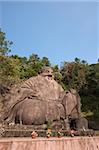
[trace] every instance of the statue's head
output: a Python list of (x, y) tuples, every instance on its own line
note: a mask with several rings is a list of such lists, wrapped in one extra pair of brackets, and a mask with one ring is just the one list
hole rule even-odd
[(50, 67), (46, 66), (45, 65), (42, 69), (40, 74), (45, 77), (52, 78), (53, 76), (53, 69)]

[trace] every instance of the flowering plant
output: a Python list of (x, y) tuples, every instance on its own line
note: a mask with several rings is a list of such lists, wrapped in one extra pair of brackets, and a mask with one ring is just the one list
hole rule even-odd
[(31, 134), (32, 139), (36, 138), (37, 136), (38, 138), (38, 135), (36, 131), (33, 131)]
[(61, 137), (62, 136), (60, 131), (57, 132), (58, 137)]
[(52, 133), (51, 129), (48, 129), (46, 133), (47, 138), (49, 138), (50, 137)]

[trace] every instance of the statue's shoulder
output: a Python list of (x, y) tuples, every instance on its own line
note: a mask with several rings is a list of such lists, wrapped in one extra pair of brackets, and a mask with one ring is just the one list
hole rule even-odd
[(31, 77), (24, 82), (33, 81), (34, 81), (38, 79), (39, 77), (39, 75)]
[(36, 84), (37, 84), (43, 79), (42, 76), (38, 75), (36, 76), (34, 76), (28, 79), (22, 83), (21, 88), (28, 87), (30, 87)]
[(57, 81), (53, 80), (54, 84), (58, 87), (61, 92), (65, 91), (64, 90), (62, 87)]

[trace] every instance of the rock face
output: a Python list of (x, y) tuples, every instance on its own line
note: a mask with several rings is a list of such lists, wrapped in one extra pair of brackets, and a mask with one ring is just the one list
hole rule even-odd
[(49, 101), (55, 100), (59, 100), (61, 92), (63, 92), (63, 90), (61, 86), (53, 79), (52, 79), (45, 77), (44, 77), (40, 75), (36, 76), (38, 77), (33, 77), (27, 80), (21, 87), (21, 92), (25, 93), (26, 92), (28, 91), (31, 92), (30, 96), (34, 96), (39, 98), (40, 99), (45, 101), (48, 100), (46, 101), (51, 100)]
[(62, 121), (60, 120), (64, 121), (65, 125), (65, 128), (70, 127), (70, 122), (69, 118), (72, 119), (79, 119), (80, 117), (81, 112), (80, 107), (80, 98), (76, 90), (72, 89), (67, 92), (65, 92), (61, 86), (53, 79), (53, 71), (51, 68), (47, 67), (45, 67), (39, 75), (35, 77), (32, 77), (23, 83), (19, 88), (15, 88), (11, 90), (9, 95), (7, 95), (5, 103), (9, 110), (5, 119), (7, 123), (17, 123), (31, 125), (31, 124), (38, 125), (43, 124), (46, 122)]
[(23, 101), (19, 102), (15, 105), (14, 106), (11, 110), (9, 116), (6, 121), (10, 123), (13, 122), (13, 123), (18, 122), (21, 124), (33, 125), (31, 124), (39, 125), (44, 124), (46, 122), (53, 122), (54, 120), (58, 120), (57, 121), (61, 119), (62, 118), (64, 119), (65, 118), (64, 109), (62, 105), (62, 104), (59, 103), (55, 101), (53, 102), (44, 101), (36, 99), (26, 99)]
[(57, 100), (57, 101), (59, 100), (61, 96), (63, 91), (64, 91), (62, 87), (53, 79), (52, 69), (48, 67), (44, 68), (40, 75), (33, 77), (31, 77), (31, 78), (27, 80), (22, 84), (18, 87), (15, 87), (10, 90), (9, 94), (5, 97), (6, 101), (7, 102), (5, 102), (8, 107), (9, 107), (8, 105), (10, 104), (12, 106), (18, 102), (24, 100), (26, 98), (31, 98), (36, 97), (38, 99), (46, 101), (46, 100), (49, 101)]

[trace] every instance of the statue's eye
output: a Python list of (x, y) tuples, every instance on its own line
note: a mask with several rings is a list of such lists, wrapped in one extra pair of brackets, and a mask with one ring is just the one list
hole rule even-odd
[(16, 91), (19, 93), (20, 91), (21, 90)]

